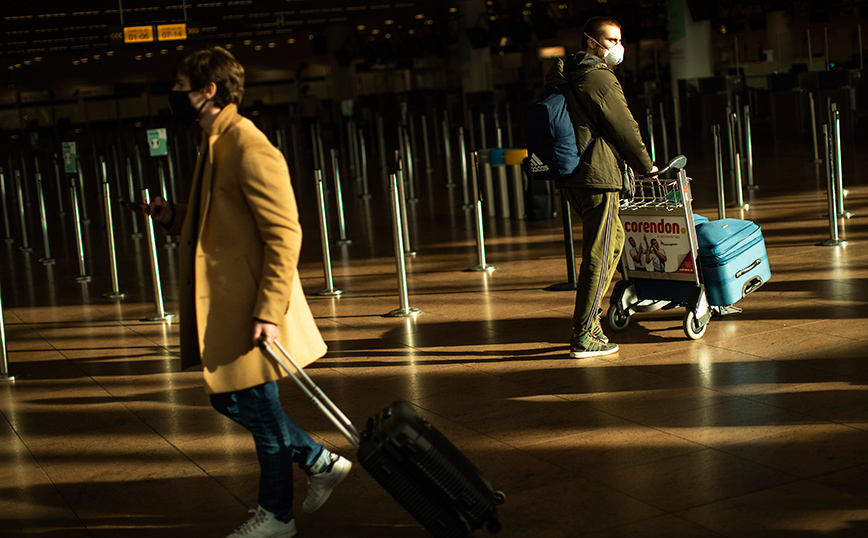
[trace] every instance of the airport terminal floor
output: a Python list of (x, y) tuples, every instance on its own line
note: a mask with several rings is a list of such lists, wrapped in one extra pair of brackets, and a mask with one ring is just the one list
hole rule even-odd
[[(416, 317), (386, 317), (401, 306), (389, 208), (378, 170), (371, 171), (373, 197), (365, 201), (352, 181), (343, 183), (347, 244), (339, 245), (333, 191), (329, 197), (333, 287), (344, 290), (340, 297), (317, 295), (326, 286), (312, 177), (294, 177), (306, 237), (299, 269), (305, 291), (330, 352), (306, 371), (358, 425), (397, 399), (407, 400), (468, 455), (507, 500), (499, 509), (503, 538), (868, 536), (868, 172), (858, 157), (866, 148), (845, 145), (843, 168), (848, 218), (838, 223), (845, 246), (819, 246), (831, 236), (823, 165), (811, 163), (811, 148), (755, 146), (755, 190), (745, 193), (749, 208), (728, 207), (726, 216), (753, 220), (763, 227), (772, 279), (737, 304), (744, 311), (712, 318), (703, 337), (689, 340), (682, 329), (684, 307), (635, 314), (621, 333), (602, 324), (619, 353), (580, 361), (567, 356), (575, 292), (545, 289), (568, 280), (561, 217), (544, 220), (485, 218), (485, 255), (494, 272), (466, 271), (479, 263), (473, 212), (462, 208), (461, 186), (449, 190), (441, 173), (416, 173), (417, 199), (407, 206), (412, 255), (406, 257), (408, 305), (421, 311)], [(120, 301), (101, 296), (113, 289), (105, 236), (94, 197), (82, 237), (90, 283), (80, 283), (72, 219), (51, 214), (54, 265), (41, 265), (42, 242), (34, 229), (33, 253), (21, 253), (18, 242), (0, 245), (3, 312), (11, 382), (0, 382), (0, 537), (221, 538), (247, 519), (256, 502), (258, 467), (249, 434), (211, 409), (198, 371), (179, 371), (177, 323), (142, 321), (157, 311), (146, 240), (131, 238), (129, 214), (115, 215)], [(358, 465), (321, 510), (307, 516), (299, 509), (306, 493), (305, 476), (296, 473), (296, 519), (300, 538), (422, 538), (429, 535)], [(320, 441), (356, 461), (351, 446), (289, 379), (279, 382), (285, 411)], [(686, 152), (697, 213), (716, 219), (717, 203), (712, 152), (696, 148)], [(166, 312), (177, 312), (177, 262), (161, 236), (156, 242)], [(580, 220), (573, 214), (577, 252), (581, 252)]]

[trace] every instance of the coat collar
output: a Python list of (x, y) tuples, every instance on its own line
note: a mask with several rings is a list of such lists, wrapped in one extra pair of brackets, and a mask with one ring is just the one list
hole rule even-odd
[(236, 104), (230, 103), (221, 110), (214, 122), (211, 129), (210, 137), (220, 136), (243, 119), (243, 117), (238, 113)]

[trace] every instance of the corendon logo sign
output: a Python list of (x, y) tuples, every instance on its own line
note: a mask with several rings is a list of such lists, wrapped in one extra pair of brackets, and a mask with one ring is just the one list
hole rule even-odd
[(683, 224), (676, 222), (668, 221), (660, 217), (659, 221), (635, 221), (629, 220), (622, 222), (626, 233), (664, 234), (676, 237), (687, 233), (687, 229)]
[(695, 270), (691, 250), (686, 218), (676, 214), (661, 215), (622, 212), (621, 216), (626, 238), (624, 250), (626, 254), (625, 260), (632, 276), (639, 278), (650, 277), (647, 273), (676, 273), (693, 274)]

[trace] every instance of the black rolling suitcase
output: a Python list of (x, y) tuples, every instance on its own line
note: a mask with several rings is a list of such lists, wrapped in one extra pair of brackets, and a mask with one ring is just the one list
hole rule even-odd
[(260, 345), (264, 352), (281, 366), (356, 448), (358, 461), (424, 528), (437, 538), (463, 538), (484, 525), (494, 534), (501, 528), (496, 507), (505, 500), (503, 493), (496, 491), (467, 457), (408, 403), (400, 400), (367, 420), (364, 430), (361, 434), (352, 423), (295, 362), (277, 341), (274, 345), (291, 364), (292, 368), (263, 341)]

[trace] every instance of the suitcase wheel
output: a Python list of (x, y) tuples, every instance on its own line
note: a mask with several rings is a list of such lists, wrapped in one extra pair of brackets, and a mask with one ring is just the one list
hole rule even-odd
[(498, 490), (493, 492), (494, 502), (498, 505), (502, 505), (505, 501), (506, 497), (504, 493)]

